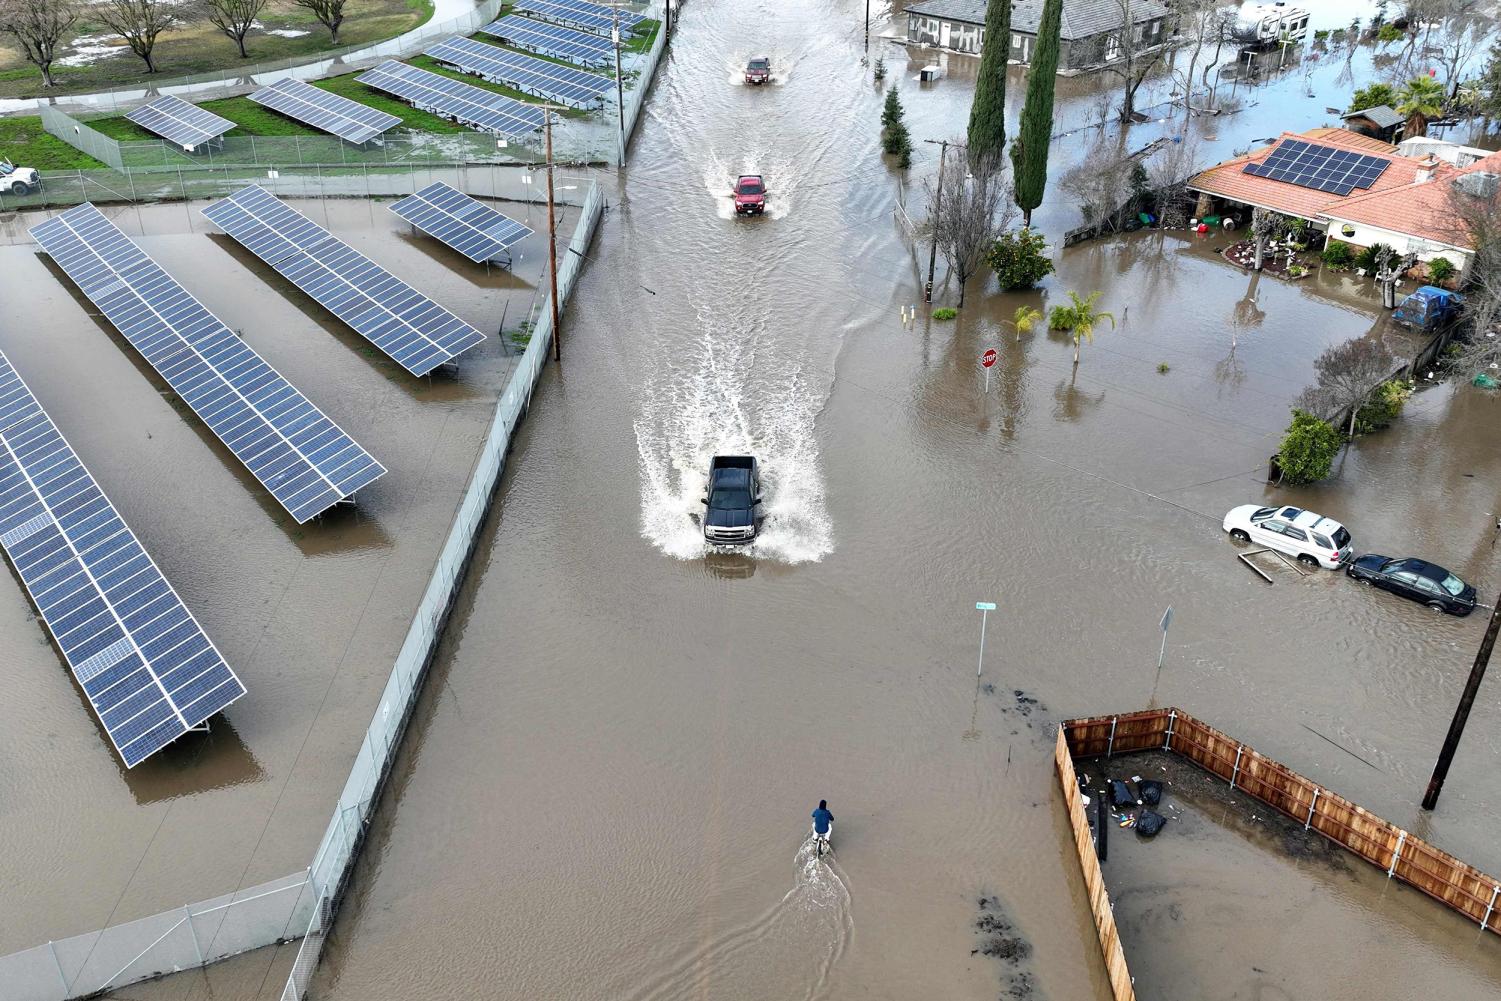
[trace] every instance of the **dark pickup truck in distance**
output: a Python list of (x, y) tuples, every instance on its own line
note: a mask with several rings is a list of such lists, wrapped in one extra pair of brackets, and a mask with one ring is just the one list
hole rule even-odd
[(706, 509), (703, 522), (705, 539), (709, 544), (722, 545), (746, 544), (754, 540), (762, 520), (761, 506), (762, 500), (758, 466), (755, 458), (750, 456), (715, 456), (711, 462), (707, 495), (703, 499)]

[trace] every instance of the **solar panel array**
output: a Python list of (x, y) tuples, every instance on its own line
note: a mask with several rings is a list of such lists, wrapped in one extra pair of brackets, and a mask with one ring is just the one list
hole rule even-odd
[(260, 187), (253, 184), (203, 210), (203, 214), (413, 374), (424, 375), (485, 340), (483, 334)]
[(513, 9), (541, 19), (582, 28), (586, 30), (608, 34), (617, 17), (622, 31), (633, 29), (646, 19), (643, 15), (584, 0), (518, 0)]
[(545, 113), (542, 109), (489, 90), (393, 60), (388, 60), (355, 78), (359, 82), (405, 99), (415, 106), (479, 130), (506, 136), (520, 136), (540, 130), (545, 122)]
[(509, 44), (570, 62), (588, 66), (606, 65), (613, 60), (613, 46), (610, 39), (566, 27), (544, 23), (524, 16), (510, 14), (479, 29), (483, 33), (496, 37)]
[(1263, 162), (1246, 164), (1242, 172), (1343, 196), (1348, 195), (1353, 188), (1369, 189), (1391, 163), (1389, 159), (1349, 151), (1299, 140), (1283, 140)]
[(30, 234), (163, 378), (300, 524), (305, 522), (384, 474), (386, 470), (300, 393), (90, 203), (85, 203), (30, 228)]
[(431, 46), (424, 54), (471, 74), (544, 98), (581, 106), (597, 101), (615, 85), (613, 79), (459, 36), (455, 36)]
[(235, 127), (235, 123), (171, 95), (165, 95), (125, 115), (128, 120), (186, 149), (191, 149), (220, 136)]
[(240, 698), (246, 690), (5, 356), (0, 353), (0, 542), (124, 763), (132, 767)]
[(285, 78), (251, 94), (249, 99), (290, 117), (354, 143), (363, 143), (400, 124), (401, 118), (291, 78)]
[(438, 181), (391, 205), (392, 212), (476, 262), (489, 261), (506, 252), (510, 246), (533, 234), (532, 230), (443, 182)]

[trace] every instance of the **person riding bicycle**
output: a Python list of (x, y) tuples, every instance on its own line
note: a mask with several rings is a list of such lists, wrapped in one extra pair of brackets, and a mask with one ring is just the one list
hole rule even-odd
[(832, 832), (833, 814), (828, 810), (826, 800), (820, 800), (818, 807), (812, 813), (812, 829), (815, 836), (825, 841), (830, 841)]

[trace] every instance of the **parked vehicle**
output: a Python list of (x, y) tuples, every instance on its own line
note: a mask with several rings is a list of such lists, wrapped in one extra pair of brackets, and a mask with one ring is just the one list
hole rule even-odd
[(1246, 46), (1260, 46), (1274, 44), (1284, 38), (1295, 41), (1305, 38), (1310, 14), (1302, 8), (1290, 6), (1282, 2), (1249, 5), (1242, 8), (1231, 27), (1230, 34), (1233, 41)]
[(746, 84), (761, 85), (769, 82), (771, 78), (771, 62), (769, 57), (756, 57), (749, 60), (744, 77)]
[(39, 190), (43, 184), (39, 171), (34, 168), (14, 166), (9, 159), (2, 159), (0, 163), (0, 194), (11, 194), (17, 196), (23, 196)]
[(1228, 512), (1223, 522), (1223, 529), (1238, 541), (1251, 542), (1291, 556), (1308, 565), (1319, 565), (1335, 570), (1352, 556), (1351, 537), (1343, 525), (1313, 512), (1290, 506), (1281, 508), (1242, 504)]
[(1393, 313), (1391, 318), (1397, 323), (1424, 331), (1434, 331), (1446, 325), (1457, 317), (1464, 300), (1458, 293), (1432, 286), (1422, 286), (1402, 300)]
[(765, 210), (766, 191), (763, 179), (760, 175), (742, 175), (737, 179), (733, 191), (734, 206), (737, 215), (763, 214)]
[(1362, 583), (1385, 589), (1393, 593), (1454, 615), (1464, 616), (1475, 610), (1477, 590), (1442, 567), (1417, 558), (1391, 558), (1376, 554), (1366, 554), (1346, 565), (1346, 575)]
[(717, 545), (738, 545), (753, 542), (762, 522), (762, 495), (757, 460), (750, 456), (716, 456), (711, 461), (708, 492), (701, 502), (707, 506), (703, 522), (705, 541)]

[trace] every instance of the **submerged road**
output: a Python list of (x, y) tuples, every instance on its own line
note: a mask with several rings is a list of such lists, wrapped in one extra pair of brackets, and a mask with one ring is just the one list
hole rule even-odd
[[(1054, 719), (1173, 702), (1406, 825), (1484, 623), (1443, 618), (1324, 573), (1263, 585), (1240, 565), (1218, 522), (1230, 505), (1266, 498), (1310, 505), (1350, 524), (1357, 546), (1418, 552), (1491, 585), (1500, 577), (1486, 522), (1501, 455), (1470, 431), (1501, 419), (1499, 401), (1443, 386), (1418, 395), (1399, 427), (1356, 444), (1327, 485), (1271, 492), (1259, 479), (1314, 355), (1329, 344), (1379, 328), (1359, 289), (1339, 278), (1299, 284), (1249, 280), (1202, 244), (1151, 234), (1069, 251), (1041, 294), (976, 297), (957, 322), (901, 324), (898, 308), (919, 299), (916, 261), (893, 217), (902, 184), (877, 154), (880, 94), (862, 68), (859, 3), (689, 3), (618, 194), (569, 313), (562, 364), (545, 378), (513, 456), (502, 493), (312, 993), (318, 1000), (397, 1001), (418, 997), (633, 999), (1097, 997), (1103, 986), (1050, 767)], [(1501, 963), (1470, 948), (1475, 931), (1434, 910), (1455, 932), (1419, 957), (1337, 930), (1360, 963), (1321, 997), (1495, 996)], [(1497, 704), (1478, 705), (1439, 813), (1417, 832), (1495, 872), (1501, 865), (1489, 820), (1501, 805)], [(707, 552), (693, 521), (709, 456), (743, 450), (761, 457), (770, 493), (766, 536), (745, 553)], [(1068, 290), (1097, 290), (1122, 322), (1090, 343), (1076, 372), (1069, 343), (1041, 331), (1017, 341), (1005, 323), (1017, 305), (1056, 302)], [(1225, 964), (1225, 991), (1254, 997), (1278, 948), (1310, 954), (1324, 944), (1271, 938), (1263, 956)], [(810, 808), (824, 796), (836, 815), (836, 861), (824, 866), (800, 850)], [(726, 195), (739, 172), (764, 173), (772, 198), (766, 219), (733, 220)], [(1016, 963), (984, 955), (994, 936), (975, 932), (982, 897), (1025, 944)], [(995, 600), (983, 677), (976, 683), (977, 600)], [(739, 82), (747, 57), (769, 52), (776, 79), (763, 90)], [(1153, 693), (1159, 617), (1176, 607), (1166, 669)], [(986, 396), (975, 358), (993, 344), (1003, 356)], [(1356, 898), (1354, 913), (1413, 905), (1408, 895)], [(1185, 948), (1227, 948), (1173, 925)], [(1195, 877), (1214, 893), (1213, 862)]]

